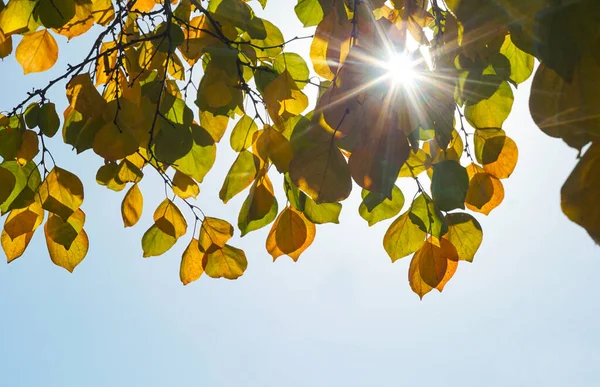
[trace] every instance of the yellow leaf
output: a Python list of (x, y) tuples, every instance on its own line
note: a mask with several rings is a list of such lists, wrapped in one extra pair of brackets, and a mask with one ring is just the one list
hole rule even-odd
[(20, 33), (32, 32), (36, 30), (39, 25), (32, 14), (37, 2), (26, 0), (10, 0), (0, 14), (0, 28), (5, 34), (10, 35)]
[(150, 12), (154, 7), (157, 4), (155, 0), (137, 0), (132, 8), (133, 11), (146, 12)]
[(200, 250), (198, 246), (198, 240), (194, 238), (183, 253), (180, 269), (180, 278), (182, 283), (186, 285), (198, 279), (203, 274), (204, 270), (202, 266), (202, 262), (204, 255)]
[(416, 253), (412, 259), (409, 268), (408, 274), (409, 284), (414, 293), (415, 293), (422, 299), (424, 295), (430, 292), (433, 288), (424, 282), (421, 276), (420, 271), (420, 258)]
[(129, 190), (126, 194), (122, 202), (121, 209), (122, 217), (125, 227), (131, 227), (135, 225), (139, 220), (142, 214), (143, 206), (143, 197), (141, 192), (137, 184), (134, 184)]
[(217, 278), (236, 279), (241, 276), (247, 267), (247, 260), (243, 251), (227, 244), (222, 248), (204, 255), (203, 262), (204, 271), (212, 278)]
[(177, 238), (162, 231), (156, 223), (150, 227), (142, 237), (142, 241), (143, 257), (146, 258), (154, 256), (158, 256), (163, 254), (171, 248), (177, 242)]
[(484, 170), (490, 174), (500, 179), (508, 178), (513, 172), (518, 160), (518, 149), (516, 143), (509, 137), (505, 137), (504, 144), (500, 153), (498, 156), (497, 160), (491, 163), (483, 165)]
[(471, 165), (467, 169), (470, 181), (465, 201), (466, 207), (473, 211), (479, 212), (487, 215), (503, 201), (504, 197), (504, 190), (502, 182), (497, 178), (485, 172), (482, 168)]
[(212, 27), (204, 15), (200, 15), (195, 17), (189, 21), (189, 25), (184, 26), (183, 30), (185, 39), (183, 44), (179, 46), (179, 49), (186, 59), (189, 64), (192, 65), (202, 56), (206, 47), (219, 42), (218, 38), (217, 38), (206, 31), (212, 31)]
[(42, 222), (44, 217), (44, 211), (38, 203), (34, 202), (27, 207), (22, 209), (15, 209), (10, 212), (4, 224), (4, 230), (10, 239), (15, 239), (21, 236), (29, 233), (33, 233)]
[(40, 202), (43, 209), (60, 216), (64, 219), (68, 219), (83, 203), (84, 195), (83, 186), (78, 177), (70, 172), (58, 167), (54, 167), (40, 186), (36, 197)]
[(593, 143), (591, 147), (587, 150), (565, 182), (561, 190), (561, 206), (564, 213), (569, 219), (583, 227), (594, 240), (598, 244), (600, 244), (600, 207), (598, 204), (598, 193), (600, 189), (600, 144)]
[(46, 235), (54, 242), (62, 245), (65, 249), (69, 250), (72, 244), (80, 233), (83, 228), (85, 221), (85, 213), (80, 209), (79, 209), (71, 215), (66, 221), (59, 216), (51, 214), (48, 219), (45, 226)]
[(386, 251), (394, 263), (397, 260), (413, 253), (421, 247), (426, 236), (426, 233), (420, 229), (417, 225), (413, 223), (409, 216), (409, 212), (406, 212), (399, 216), (389, 227), (384, 237), (383, 244)]
[(187, 223), (183, 215), (177, 206), (169, 199), (165, 199), (157, 208), (154, 214), (154, 220), (159, 228), (165, 233), (175, 238), (179, 238), (185, 234), (187, 230)]
[(127, 159), (123, 159), (120, 164), (117, 175), (117, 179), (122, 182), (126, 183), (130, 182), (137, 183), (141, 180), (143, 176), (143, 172), (133, 163)]
[(415, 254), (415, 258), (419, 261), (419, 272), (423, 281), (428, 285), (435, 288), (444, 280), (448, 269), (448, 261), (458, 261), (458, 256), (455, 248), (452, 243), (445, 239), (439, 240), (439, 247), (435, 244), (431, 236)]
[(211, 252), (217, 249), (224, 247), (226, 243), (233, 235), (233, 226), (228, 222), (221, 219), (209, 217), (205, 217), (202, 223), (199, 239), (199, 247), (202, 252)]
[(42, 72), (51, 68), (55, 63), (58, 57), (58, 47), (55, 40), (46, 28), (42, 30), (25, 35), (17, 47), (15, 55), (25, 74), (33, 72)]
[(442, 237), (453, 244), (457, 251), (458, 259), (472, 262), (475, 254), (482, 242), (483, 238), (483, 234), (482, 229), (478, 221), (471, 215), (464, 213), (452, 213), (446, 215), (446, 222), (448, 226), (448, 232)]
[(113, 20), (115, 16), (112, 0), (94, 0), (92, 3), (91, 9), (95, 22), (103, 26), (105, 26)]
[(138, 151), (139, 143), (132, 132), (124, 128), (119, 128), (111, 121), (102, 126), (95, 135), (93, 142), (93, 149), (95, 153), (109, 161), (114, 161), (122, 159)]
[(91, 80), (89, 73), (84, 73), (76, 76), (67, 84), (67, 89), (66, 94), (71, 107), (81, 114), (86, 118), (101, 116), (106, 105), (106, 102), (94, 86)]
[(300, 91), (295, 81), (287, 70), (285, 70), (266, 86), (263, 93), (269, 114), (275, 123), (282, 123), (291, 116), (295, 116), (303, 112), (308, 107), (308, 97)]
[(4, 34), (0, 28), (0, 59), (2, 59), (8, 56), (12, 53), (13, 48), (12, 37), (11, 35)]
[(0, 237), (2, 247), (7, 257), (7, 262), (9, 263), (23, 255), (30, 241), (33, 236), (34, 232), (30, 232), (25, 234), (20, 235), (12, 240), (4, 230), (3, 230)]
[(283, 210), (275, 221), (271, 229), (267, 238), (266, 245), (267, 251), (273, 256), (273, 260), (284, 254), (289, 256), (296, 262), (299, 257), (314, 241), (316, 230), (315, 224), (309, 221), (304, 214), (289, 206)]
[(70, 40), (74, 37), (79, 36), (83, 34), (93, 27), (94, 23), (94, 19), (90, 7), (86, 4), (80, 4), (76, 2), (75, 5), (75, 15), (64, 25), (60, 28), (54, 30), (55, 32), (66, 37)]
[(45, 228), (46, 242), (50, 257), (55, 264), (64, 268), (70, 272), (72, 272), (75, 268), (86, 256), (89, 246), (89, 241), (86, 233), (82, 228), (68, 249), (52, 240), (48, 233), (48, 222), (46, 222)]
[(500, 84), (497, 91), (490, 97), (481, 101), (474, 105), (470, 105), (465, 108), (465, 117), (472, 126), (479, 129), (486, 128), (500, 128), (508, 116), (512, 108), (514, 98), (511, 86), (505, 81)]
[(200, 191), (198, 184), (189, 176), (177, 170), (173, 178), (173, 192), (178, 196), (183, 199), (187, 199), (192, 197), (196, 198)]
[(326, 17), (321, 21), (317, 27), (313, 41), (310, 50), (310, 57), (313, 63), (314, 69), (317, 74), (327, 79), (332, 80), (337, 73), (339, 67), (348, 54), (350, 47), (350, 39), (352, 31), (352, 24), (347, 20), (340, 19), (338, 12), (334, 11), (328, 13)]
[(293, 157), (293, 152), (291, 144), (283, 135), (270, 125), (266, 125), (264, 130), (258, 132), (257, 138), (255, 144), (255, 150), (259, 157), (266, 163), (270, 159), (280, 173), (284, 173), (288, 171), (290, 162)]

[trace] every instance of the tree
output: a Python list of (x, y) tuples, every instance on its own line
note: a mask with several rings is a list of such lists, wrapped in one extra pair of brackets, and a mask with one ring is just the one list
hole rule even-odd
[[(265, 248), (275, 259), (284, 254), (295, 260), (314, 242), (317, 224), (335, 223), (355, 182), (363, 191), (359, 213), (370, 225), (395, 217), (382, 242), (392, 261), (413, 255), (408, 274), (411, 288), (421, 297), (433, 289), (442, 290), (462, 261), (472, 261), (484, 234), (473, 212), (487, 215), (503, 202), (503, 180), (511, 175), (518, 159), (517, 145), (501, 128), (513, 105), (513, 89), (530, 77), (538, 60), (529, 103), (532, 117), (541, 130), (579, 150), (581, 158), (561, 190), (562, 211), (600, 242), (600, 206), (595, 202), (600, 188), (600, 4), (594, 0), (445, 0), (299, 0), (293, 10), (312, 35), (293, 39), (312, 39), (310, 55), (315, 77), (302, 56), (285, 50), (287, 42), (276, 25), (255, 15), (253, 7), (267, 7), (267, 1), (219, 0), (10, 0), (5, 4), (0, 0), (0, 58), (13, 54), (13, 36), (20, 39), (14, 53), (25, 74), (49, 70), (60, 55), (55, 35), (71, 38), (99, 31), (89, 52), (57, 78), (29, 93), (24, 100), (0, 115), (0, 211), (6, 216), (1, 241), (9, 262), (21, 256), (42, 222), (51, 261), (71, 271), (84, 259), (89, 246), (83, 210), (84, 188), (77, 176), (55, 163), (44, 139), (55, 136), (61, 128), (63, 140), (77, 152), (93, 152), (105, 161), (96, 174), (97, 182), (116, 192), (127, 188), (121, 207), (124, 227), (135, 226), (143, 210), (143, 196), (138, 184), (148, 170), (161, 176), (169, 195), (154, 212), (154, 223), (141, 238), (144, 258), (164, 254), (187, 232), (189, 218), (194, 220), (194, 235), (182, 257), (180, 275), (184, 285), (197, 279), (205, 272), (209, 277), (235, 279), (248, 267), (244, 251), (227, 244), (235, 229), (228, 221), (206, 215), (194, 201), (204, 177), (215, 162), (217, 146), (231, 125), (230, 146), (238, 154), (218, 194), (224, 203), (249, 188), (237, 221), (241, 236), (271, 224)], [(64, 80), (68, 105), (60, 120), (55, 101), (48, 100), (46, 92)], [(398, 178), (413, 179), (418, 191), (402, 214), (406, 198), (396, 184)], [(269, 175), (284, 174), (285, 206), (280, 210)], [(319, 93), (315, 108), (310, 112), (306, 88), (313, 87)], [(197, 91), (193, 105), (187, 101), (193, 86)]]

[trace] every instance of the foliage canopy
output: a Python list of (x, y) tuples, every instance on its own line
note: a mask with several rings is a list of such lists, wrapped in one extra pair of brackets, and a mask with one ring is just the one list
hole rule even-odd
[[(70, 39), (99, 31), (89, 52), (57, 78), (28, 94), (24, 101), (0, 114), (0, 211), (6, 217), (0, 243), (10, 262), (22, 255), (42, 222), (51, 261), (71, 271), (85, 258), (89, 245), (83, 210), (84, 188), (78, 176), (56, 164), (44, 140), (59, 134), (78, 153), (91, 151), (105, 161), (95, 174), (98, 183), (114, 191), (127, 190), (120, 208), (125, 228), (137, 225), (145, 206), (139, 184), (148, 170), (161, 176), (170, 195), (154, 211), (154, 221), (141, 240), (144, 258), (165, 254), (187, 231), (190, 218), (194, 223), (194, 234), (182, 256), (180, 276), (185, 285), (205, 274), (214, 278), (238, 279), (249, 264), (243, 251), (229, 244), (235, 229), (228, 221), (206, 215), (193, 200), (216, 158), (217, 144), (231, 147), (238, 155), (225, 178), (218, 195), (224, 203), (247, 190), (236, 224), (242, 236), (271, 224), (265, 247), (274, 260), (285, 254), (296, 261), (314, 240), (318, 224), (337, 223), (342, 205), (356, 183), (363, 191), (358, 213), (371, 225), (393, 218), (382, 243), (392, 262), (412, 254), (408, 277), (411, 288), (421, 297), (433, 289), (441, 291), (456, 271), (460, 261), (472, 262), (484, 235), (474, 213), (488, 215), (504, 198), (503, 180), (512, 174), (518, 159), (518, 146), (502, 129), (514, 103), (513, 90), (533, 74), (535, 57), (540, 63), (533, 78), (529, 105), (532, 117), (541, 130), (580, 151), (580, 160), (561, 190), (562, 211), (600, 243), (600, 92), (600, 2), (593, 0), (297, 0), (294, 11), (309, 33), (286, 41), (277, 25), (256, 15), (255, 7), (267, 7), (268, 0), (8, 0), (0, 0), (0, 58), (14, 54), (25, 74), (50, 70), (60, 55), (56, 35)], [(68, 105), (61, 117), (46, 92), (65, 80)], [(299, 55), (285, 50), (289, 41), (311, 38), (310, 65)], [(270, 175), (282, 174), (286, 204), (278, 203)], [(417, 193), (407, 198), (396, 184), (399, 178), (414, 180)], [(318, 97), (312, 111), (306, 89), (313, 87)], [(401, 69), (395, 60), (399, 57), (410, 64)], [(223, 140), (228, 127), (232, 128), (228, 146)], [(402, 70), (403, 82), (396, 82), (394, 73)], [(195, 88), (195, 102), (188, 103)]]

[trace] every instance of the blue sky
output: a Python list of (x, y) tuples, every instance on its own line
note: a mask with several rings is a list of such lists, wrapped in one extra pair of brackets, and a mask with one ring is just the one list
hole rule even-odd
[[(119, 210), (124, 192), (115, 193), (97, 185), (93, 177), (102, 160), (88, 152), (78, 158), (56, 138), (49, 143), (58, 164), (78, 174), (84, 182), (86, 198), (82, 208), (87, 214), (86, 229), (92, 242), (89, 254), (73, 274), (51, 264), (41, 230), (37, 232), (25, 256), (8, 265), (0, 265), (0, 386), (168, 386), (172, 385), (289, 387), (386, 386), (600, 386), (600, 334), (597, 327), (600, 311), (596, 273), (600, 272), (599, 250), (581, 228), (567, 220), (560, 210), (559, 189), (576, 162), (576, 152), (557, 140), (545, 136), (531, 121), (527, 108), (529, 82), (518, 88), (512, 114), (503, 127), (519, 146), (520, 161), (512, 177), (505, 181), (506, 200), (488, 217), (478, 216), (484, 230), (484, 241), (472, 264), (462, 263), (443, 293), (429, 293), (422, 302), (409, 288), (407, 278), (409, 258), (391, 264), (380, 242), (390, 221), (369, 228), (358, 215), (359, 189), (344, 204), (340, 225), (318, 226), (316, 241), (296, 264), (283, 256), (274, 264), (263, 246), (268, 228), (239, 239), (238, 231), (233, 244), (246, 250), (250, 267), (237, 282), (204, 278), (184, 288), (178, 278), (180, 257), (190, 234), (165, 256), (142, 259), (140, 237), (151, 224), (151, 214), (163, 197), (162, 186), (149, 170), (142, 185), (146, 203), (144, 216), (136, 228), (123, 230)], [(59, 64), (50, 72), (23, 77), (14, 56), (0, 63), (0, 109), (8, 109), (22, 100), (28, 90), (55, 75), (68, 63), (73, 63), (89, 43), (84, 38), (67, 43), (62, 40)], [(216, 194), (234, 157), (225, 140), (219, 149), (217, 164), (204, 181), (198, 203), (206, 212), (235, 222), (244, 194), (223, 205)], [(281, 26), (286, 37), (305, 34), (292, 13), (293, 1), (270, 1), (266, 17)], [(51, 95), (61, 110), (66, 106), (64, 91), (59, 85)], [(305, 54), (308, 44), (303, 41), (288, 49)]]

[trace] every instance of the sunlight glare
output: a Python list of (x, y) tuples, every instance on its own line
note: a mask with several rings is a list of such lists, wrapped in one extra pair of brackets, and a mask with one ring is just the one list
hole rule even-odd
[(396, 53), (392, 55), (390, 59), (387, 62), (385, 67), (386, 67), (389, 77), (395, 85), (409, 85), (413, 83), (415, 79), (416, 74), (414, 68), (415, 64), (411, 61), (409, 57), (403, 54)]

